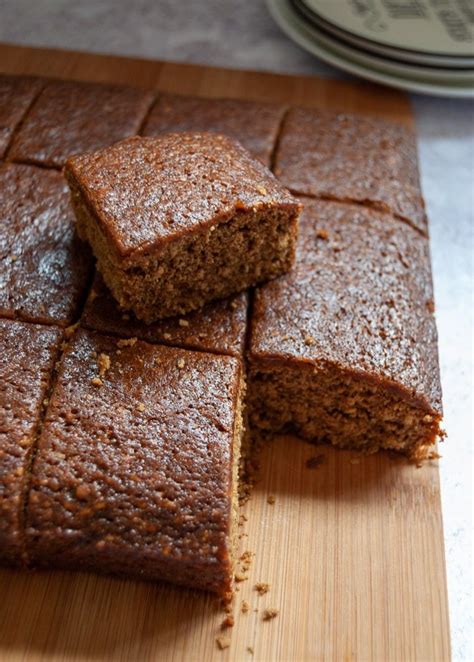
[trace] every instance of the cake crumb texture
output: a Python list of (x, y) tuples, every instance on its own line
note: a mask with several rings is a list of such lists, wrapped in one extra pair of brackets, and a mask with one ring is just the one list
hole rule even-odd
[(295, 193), (346, 202), (360, 203), (392, 214), (427, 236), (428, 229), (424, 203), (420, 187), (416, 138), (412, 129), (399, 123), (363, 114), (352, 115), (306, 108), (291, 108), (285, 117), (275, 159), (275, 171), (285, 186)]
[(44, 83), (41, 79), (27, 76), (17, 76), (0, 74), (0, 159), (5, 156), (15, 130), (25, 115), (35, 98), (39, 93)]
[(125, 86), (86, 82), (52, 80), (48, 82), (36, 100), (15, 138), (8, 155), (11, 160), (45, 166), (60, 168), (70, 156), (99, 149), (137, 133), (154, 96), (152, 92)]
[(59, 173), (29, 166), (12, 164), (0, 164), (0, 316), (44, 323), (54, 323), (65, 327), (75, 321), (87, 289), (92, 267), (92, 256), (88, 246), (77, 237), (67, 184)]
[[(230, 590), (233, 558), (231, 531), (234, 514), (231, 495), (234, 489), (232, 466), (237, 461), (241, 430), (237, 412), (240, 396), (240, 364), (237, 359), (152, 345), (140, 341), (122, 347), (120, 355), (115, 355), (99, 390), (90, 382), (97, 375), (97, 356), (113, 354), (117, 339), (79, 329), (63, 356), (40, 438), (33, 469), (27, 520), (27, 537), (33, 565), (83, 569), (154, 580), (160, 579), (225, 595)], [(175, 370), (176, 362), (185, 356), (186, 370)]]

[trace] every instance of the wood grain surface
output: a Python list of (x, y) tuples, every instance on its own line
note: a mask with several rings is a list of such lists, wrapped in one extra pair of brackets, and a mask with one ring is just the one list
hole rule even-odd
[[(361, 459), (349, 453), (281, 437), (263, 450), (261, 479), (243, 512), (248, 519), (242, 527), (241, 551), (255, 552), (248, 580), (238, 583), (234, 608), (235, 626), (223, 632), (218, 629), (224, 615), (210, 596), (164, 586), (76, 573), (0, 571), (0, 660), (156, 660), (162, 662), (196, 660), (301, 661), (305, 660), (401, 662), (449, 660), (450, 653), (445, 564), (438, 470), (435, 461), (419, 469), (383, 454)], [(275, 101), (348, 111), (368, 112), (410, 123), (412, 119), (407, 98), (398, 92), (367, 83), (351, 83), (311, 78), (247, 72), (88, 54), (0, 45), (0, 71), (126, 83), (175, 92)], [(270, 590), (262, 597), (254, 589), (255, 582), (269, 582)], [(215, 641), (218, 635), (230, 639), (230, 647), (220, 651)], [(267, 607), (280, 610), (274, 619), (266, 621), (262, 618)], [(320, 464), (312, 470), (306, 466), (307, 459), (321, 454)], [(240, 612), (243, 599), (251, 606), (246, 614)]]

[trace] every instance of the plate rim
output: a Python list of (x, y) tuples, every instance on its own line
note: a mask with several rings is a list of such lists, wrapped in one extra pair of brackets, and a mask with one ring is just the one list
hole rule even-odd
[[(266, 6), (273, 19), (284, 33), (293, 41), (306, 51), (318, 57), (323, 61), (335, 67), (360, 78), (387, 85), (395, 88), (426, 95), (456, 98), (474, 98), (474, 86), (450, 85), (445, 85), (438, 83), (426, 83), (417, 79), (398, 77), (392, 74), (387, 74), (363, 65), (352, 62), (340, 55), (330, 52), (307, 36), (301, 34), (300, 27), (288, 22), (286, 14), (290, 14), (296, 23), (301, 22), (301, 18), (296, 13), (289, 0), (266, 0)], [(303, 28), (309, 30), (308, 25)]]

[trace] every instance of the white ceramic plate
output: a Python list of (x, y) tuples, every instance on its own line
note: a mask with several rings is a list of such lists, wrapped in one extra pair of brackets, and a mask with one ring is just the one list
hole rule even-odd
[[(458, 27), (461, 31), (460, 39), (453, 39), (439, 19), (438, 12), (442, 9), (446, 10), (446, 5), (439, 5), (438, 11), (434, 5), (418, 5), (418, 9), (424, 16), (417, 19), (397, 18), (391, 17), (385, 5), (379, 0), (371, 0), (371, 4), (358, 5), (351, 0), (292, 0), (296, 9), (316, 27), (331, 34), (340, 41), (383, 57), (387, 57), (411, 64), (456, 69), (474, 69), (474, 40), (470, 24), (462, 21)], [(450, 7), (457, 15), (461, 14), (459, 7)], [(457, 0), (447, 0), (453, 3)]]
[(267, 0), (267, 6), (273, 18), (286, 34), (303, 48), (329, 64), (360, 77), (401, 89), (432, 95), (467, 98), (474, 98), (474, 79), (468, 73), (468, 79), (449, 76), (449, 83), (445, 71), (434, 68), (416, 67), (390, 61), (361, 52), (356, 49), (342, 44), (322, 33), (304, 19), (295, 9), (289, 0)]

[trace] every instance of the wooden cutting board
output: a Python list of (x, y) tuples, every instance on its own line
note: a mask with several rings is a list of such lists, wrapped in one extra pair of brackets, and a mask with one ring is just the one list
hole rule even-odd
[[(434, 461), (420, 469), (382, 454), (361, 460), (350, 453), (309, 445), (295, 439), (280, 438), (263, 451), (261, 479), (246, 507), (241, 551), (255, 552), (248, 580), (239, 583), (235, 603), (235, 626), (223, 633), (218, 629), (224, 615), (209, 596), (159, 585), (63, 572), (28, 573), (0, 570), (0, 659), (10, 661), (35, 659), (158, 661), (219, 660), (299, 661), (308, 660), (400, 662), (449, 660), (450, 650), (443, 535), (438, 468)], [(125, 83), (173, 92), (277, 101), (338, 110), (368, 112), (410, 123), (412, 119), (407, 98), (394, 90), (367, 83), (351, 83), (313, 78), (268, 74), (59, 51), (0, 45), (0, 70), (7, 72)], [(306, 467), (307, 459), (321, 453), (324, 461), (313, 470)], [(261, 597), (254, 589), (255, 582), (269, 582), (270, 591)], [(219, 651), (215, 638), (222, 634), (230, 639), (230, 647)], [(280, 610), (276, 618), (264, 622), (262, 613), (267, 607)], [(251, 605), (248, 614), (239, 612), (244, 599)]]

